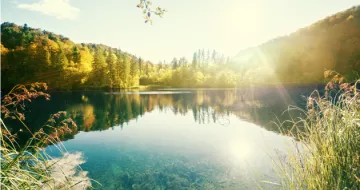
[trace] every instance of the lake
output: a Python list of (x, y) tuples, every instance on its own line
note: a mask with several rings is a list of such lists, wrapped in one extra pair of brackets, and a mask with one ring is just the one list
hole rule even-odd
[[(269, 87), (263, 88), (229, 89), (160, 89), (152, 91), (103, 92), (99, 91), (71, 92), (52, 92), (50, 101), (37, 100), (29, 108), (26, 121), (34, 130), (39, 129), (40, 123), (44, 123), (50, 114), (64, 109), (79, 127), (71, 133), (62, 137), (63, 143), (69, 152), (82, 152), (86, 162), (80, 166), (91, 178), (98, 181), (102, 186), (92, 183), (96, 189), (253, 189), (260, 186), (266, 189), (278, 188), (272, 182), (276, 183), (278, 177), (274, 170), (274, 165), (272, 160), (285, 155), (294, 138), (280, 135), (278, 127), (273, 123), (277, 119), (284, 120), (289, 118), (289, 114), (283, 112), (292, 104), (303, 108), (305, 104), (305, 97), (315, 88), (303, 87)], [(58, 156), (51, 146), (46, 149), (52, 156)], [(26, 134), (20, 134), (20, 139), (26, 139)]]

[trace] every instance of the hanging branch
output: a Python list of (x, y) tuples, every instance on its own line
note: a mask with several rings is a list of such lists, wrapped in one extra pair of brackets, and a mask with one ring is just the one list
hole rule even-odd
[(151, 17), (153, 14), (158, 16), (162, 18), (163, 15), (166, 11), (167, 10), (160, 7), (159, 6), (154, 9), (152, 7), (152, 2), (149, 0), (140, 0), (140, 3), (136, 6), (141, 9), (142, 9), (143, 15), (144, 15), (145, 23), (148, 23), (152, 24), (152, 20)]

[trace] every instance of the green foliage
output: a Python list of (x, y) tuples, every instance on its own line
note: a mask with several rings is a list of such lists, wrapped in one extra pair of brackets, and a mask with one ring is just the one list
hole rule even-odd
[(70, 89), (90, 87), (96, 88), (105, 87), (117, 88), (138, 85), (139, 75), (139, 67), (133, 66), (130, 73), (130, 56), (133, 65), (141, 65), (142, 60), (125, 52), (102, 45), (92, 44), (75, 44), (65, 37), (49, 32), (31, 28), (26, 25), (22, 26), (18, 26), (14, 24), (5, 22), (1, 26), (1, 44), (2, 80), (2, 89), (8, 89), (16, 84), (25, 84), (40, 81), (47, 82), (53, 89)]
[[(287, 36), (276, 38), (257, 47), (240, 52), (234, 59), (235, 61), (234, 68), (240, 68), (248, 80), (252, 77), (251, 82), (259, 84), (280, 83), (308, 84), (313, 83), (324, 83), (323, 74), (325, 70), (334, 70), (344, 75), (349, 79), (356, 79), (360, 71), (360, 5), (328, 17), (313, 24), (308, 27), (303, 28)], [(264, 71), (268, 71), (264, 76)]]
[(140, 0), (140, 3), (136, 6), (141, 9), (144, 16), (145, 22), (145, 23), (149, 23), (148, 22), (152, 24), (152, 20), (151, 18), (152, 14), (154, 14), (160, 17), (164, 16), (163, 15), (166, 11), (167, 10), (160, 7), (159, 6), (154, 9), (152, 9), (152, 2), (148, 0)]
[(130, 86), (139, 86), (139, 63), (136, 61), (138, 61), (136, 57), (132, 57), (131, 59), (130, 76), (129, 80), (130, 82)]
[(125, 88), (130, 87), (131, 81), (131, 75), (130, 77), (131, 70), (131, 66), (130, 57), (128, 56), (122, 56), (119, 63), (120, 65), (120, 86), (121, 88)]
[(239, 84), (240, 76), (233, 71), (230, 64), (225, 64), (225, 61), (222, 61), (225, 56), (220, 56), (214, 49), (213, 54), (214, 60), (210, 54), (210, 50), (206, 55), (204, 50), (198, 50), (199, 53), (195, 52), (191, 63), (190, 65), (184, 56), (178, 60), (177, 58), (173, 58), (170, 65), (166, 65), (160, 64), (154, 65), (150, 64), (146, 75), (141, 75), (140, 85), (151, 85), (153, 84), (177, 87), (235, 87)]
[[(29, 83), (37, 81), (47, 82), (52, 88), (59, 89), (92, 88), (128, 88), (140, 85), (163, 85), (177, 87), (231, 87), (253, 85), (270, 85), (282, 83), (289, 84), (304, 84), (323, 83), (323, 72), (328, 69), (335, 70), (350, 79), (357, 78), (360, 74), (360, 21), (360, 10), (359, 6), (329, 17), (288, 36), (278, 38), (254, 48), (244, 51), (231, 60), (218, 52), (202, 49), (195, 52), (190, 65), (184, 57), (179, 59), (174, 58), (170, 64), (163, 63), (159, 64), (154, 64), (117, 49), (102, 45), (92, 44), (75, 44), (65, 37), (49, 32), (31, 28), (26, 25), (22, 27), (6, 22), (1, 25), (1, 36), (2, 88), (6, 89), (19, 83)], [(151, 10), (149, 1), (141, 1), (139, 5), (147, 13)]]

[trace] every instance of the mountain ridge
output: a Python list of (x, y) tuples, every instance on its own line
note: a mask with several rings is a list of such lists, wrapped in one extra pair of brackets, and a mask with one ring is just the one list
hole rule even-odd
[[(239, 52), (233, 59), (233, 61), (249, 70), (267, 64), (276, 69), (274, 73), (269, 73), (269, 75), (275, 75), (293, 73), (294, 71), (286, 67), (302, 65), (297, 72), (306, 72), (308, 76), (312, 79), (307, 82), (321, 81), (324, 70), (335, 70), (345, 75), (351, 79), (353, 75), (353, 71), (360, 72), (360, 5), (356, 5), (348, 9), (326, 17), (308, 26), (299, 29), (287, 35), (277, 37), (254, 47), (249, 48)], [(282, 80), (292, 81), (296, 81), (296, 78), (287, 78), (283, 77)], [(307, 81), (302, 75), (301, 80)], [(311, 66), (314, 68), (309, 69), (305, 68)], [(311, 69), (315, 74), (310, 73)]]

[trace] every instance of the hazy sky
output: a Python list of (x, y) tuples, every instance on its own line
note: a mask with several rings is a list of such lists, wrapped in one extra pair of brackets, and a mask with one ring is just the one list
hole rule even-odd
[(154, 19), (153, 25), (145, 24), (140, 9), (135, 7), (139, 0), (1, 0), (1, 21), (13, 22), (20, 25), (26, 23), (31, 27), (39, 28), (63, 35), (78, 43), (83, 42), (100, 43), (114, 47), (119, 47), (124, 50), (155, 62), (162, 60), (170, 61), (174, 57), (186, 56), (190, 60), (193, 52), (200, 48), (214, 49), (228, 56), (233, 56), (243, 49), (257, 45), (275, 37), (291, 33), (297, 29), (308, 25), (327, 16), (359, 4), (360, 0), (153, 0), (153, 5), (160, 5), (168, 10), (162, 19)]

